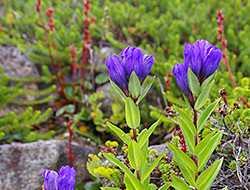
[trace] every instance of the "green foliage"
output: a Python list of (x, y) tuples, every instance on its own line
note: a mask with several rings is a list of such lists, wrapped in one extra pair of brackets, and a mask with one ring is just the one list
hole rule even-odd
[(22, 114), (17, 115), (13, 112), (9, 112), (5, 117), (1, 118), (0, 119), (0, 131), (1, 135), (0, 140), (6, 140), (10, 142), (14, 140), (30, 142), (35, 141), (39, 139), (45, 139), (43, 140), (50, 139), (55, 133), (56, 132), (52, 130), (44, 134), (40, 134), (35, 131), (32, 130), (32, 127), (37, 125), (41, 123), (47, 119), (51, 113), (52, 109), (47, 109), (43, 114), (39, 111), (33, 111), (32, 107), (28, 107)]

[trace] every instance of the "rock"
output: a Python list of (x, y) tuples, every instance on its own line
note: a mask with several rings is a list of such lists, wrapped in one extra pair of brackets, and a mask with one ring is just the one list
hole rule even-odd
[(9, 46), (2, 46), (0, 49), (0, 66), (3, 66), (4, 68), (3, 72), (8, 75), (18, 77), (27, 77), (31, 76), (36, 77), (34, 76), (39, 76), (39, 74), (36, 68), (34, 63), (28, 60), (28, 56), (18, 50), (17, 48)]
[(159, 155), (163, 152), (167, 150), (168, 150), (166, 154), (167, 157), (171, 159), (174, 158), (173, 152), (169, 149), (166, 143), (162, 143), (164, 144), (150, 146), (149, 149), (153, 149), (157, 151), (158, 152), (158, 156)]
[(101, 107), (102, 110), (106, 113), (110, 113), (112, 112), (112, 108), (113, 100), (108, 90), (110, 88), (113, 92), (113, 89), (110, 82), (108, 83), (107, 83), (101, 86), (96, 89), (97, 93), (99, 91), (103, 91), (104, 95), (104, 97), (102, 99), (102, 103), (103, 103)]
[[(2, 145), (0, 147), (0, 189), (3, 190), (21, 189), (24, 190), (40, 190), (44, 179), (40, 174), (46, 169), (58, 171), (61, 167), (61, 166), (70, 165), (68, 158), (68, 154), (64, 148), (69, 147), (68, 141), (52, 140), (47, 141), (39, 140), (40, 141), (29, 143), (14, 143)], [(88, 153), (97, 154), (98, 152), (97, 148), (85, 141), (84, 146), (80, 146), (80, 144), (76, 143), (72, 143), (72, 151), (75, 157), (74, 166), (77, 172), (76, 179), (77, 183), (81, 182), (90, 178), (89, 174), (86, 168), (86, 163), (88, 159)]]
[[(9, 46), (4, 46), (0, 47), (0, 67), (4, 67), (2, 72), (9, 76), (18, 77), (38, 77), (39, 73), (34, 63), (28, 60), (28, 56), (25, 54), (19, 51), (17, 48)], [(0, 112), (0, 117), (4, 116), (8, 113), (12, 111), (13, 111), (17, 114), (18, 114), (22, 113), (25, 109), (25, 107), (19, 107), (12, 105), (8, 105), (8, 106), (1, 109)], [(21, 87), (24, 89), (31, 90), (37, 90), (38, 88), (37, 84), (33, 83), (28, 83), (30, 84), (25, 84)], [(29, 101), (32, 101), (36, 99), (36, 97), (32, 95), (26, 95), (25, 99)], [(9, 83), (10, 86), (14, 84), (11, 80)]]
[(114, 48), (110, 47), (104, 47), (100, 49), (99, 52), (95, 51), (93, 53), (93, 63), (98, 67), (102, 67), (102, 71), (104, 66), (105, 67), (106, 67), (105, 62), (105, 61), (108, 56), (112, 56), (113, 55), (115, 51)]

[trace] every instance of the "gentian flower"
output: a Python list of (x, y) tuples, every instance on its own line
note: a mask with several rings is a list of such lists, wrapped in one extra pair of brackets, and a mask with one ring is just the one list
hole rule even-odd
[(106, 60), (106, 65), (109, 71), (112, 81), (116, 83), (123, 91), (126, 91), (128, 87), (128, 81), (131, 74), (134, 71), (141, 82), (143, 82), (147, 76), (150, 72), (151, 68), (155, 61), (153, 55), (149, 55), (143, 54), (142, 50), (140, 48), (132, 47), (128, 47), (124, 49), (120, 52), (121, 59), (116, 55), (111, 56), (113, 57), (108, 57)]
[(58, 190), (58, 176), (57, 172), (49, 170), (48, 171), (47, 169), (43, 171), (42, 176), (45, 178), (44, 183), (44, 189), (47, 190)]
[(197, 77), (201, 83), (208, 77), (216, 71), (219, 65), (219, 63), (222, 57), (222, 53), (220, 49), (216, 47), (211, 45), (208, 41), (202, 40), (198, 40), (192, 45), (191, 43), (187, 43), (184, 48), (184, 63), (189, 67), (190, 67)]
[(121, 51), (120, 55), (122, 59), (122, 63), (125, 69), (128, 76), (130, 76), (133, 70), (135, 72), (141, 82), (144, 81), (144, 80), (150, 72), (152, 66), (155, 61), (153, 55), (144, 55), (141, 49), (140, 48), (132, 47), (127, 47)]
[(116, 55), (111, 56), (113, 57), (108, 57), (106, 60), (106, 65), (109, 71), (111, 79), (115, 83), (123, 90), (127, 89), (128, 85), (127, 77), (126, 72), (123, 66), (120, 61), (120, 58)]
[(60, 176), (58, 180), (59, 190), (74, 190), (74, 185), (76, 181), (75, 180), (76, 172), (73, 167), (71, 168), (68, 166), (64, 166), (59, 170), (59, 174)]
[(184, 48), (184, 64), (182, 63), (176, 64), (173, 69), (173, 73), (176, 79), (177, 83), (181, 90), (185, 93), (189, 100), (192, 106), (193, 105), (194, 105), (192, 94), (188, 85), (188, 81), (187, 74), (188, 68), (192, 68), (191, 69), (197, 77), (200, 83), (200, 85), (202, 84), (204, 80), (214, 73), (217, 69), (219, 65), (219, 63), (222, 57), (222, 53), (220, 49), (216, 47), (211, 45), (208, 41), (202, 40), (198, 40), (192, 45), (191, 43), (187, 43)]
[(73, 167), (71, 168), (68, 166), (63, 166), (59, 171), (59, 177), (56, 171), (51, 170), (47, 170), (47, 169), (43, 171), (42, 176), (45, 178), (43, 186), (43, 190), (74, 190), (76, 172)]

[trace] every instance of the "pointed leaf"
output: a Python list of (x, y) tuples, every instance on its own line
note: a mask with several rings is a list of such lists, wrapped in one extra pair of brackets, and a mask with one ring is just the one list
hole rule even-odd
[(110, 187), (101, 187), (100, 186), (101, 190), (122, 190), (120, 188)]
[(120, 129), (114, 125), (109, 122), (107, 122), (107, 124), (118, 136), (124, 143), (128, 145), (131, 141), (131, 138)]
[(208, 118), (215, 108), (220, 100), (219, 98), (218, 100), (209, 105), (206, 109), (201, 115), (198, 119), (197, 124), (198, 133), (202, 130), (203, 126)]
[(186, 182), (179, 178), (173, 175), (171, 175), (172, 182), (169, 182), (165, 183), (173, 187), (177, 190), (191, 190), (191, 189), (187, 184)]
[(141, 180), (143, 182), (150, 174), (155, 168), (158, 164), (161, 159), (166, 153), (168, 150), (167, 150), (163, 152), (157, 157), (157, 158), (150, 166), (144, 175)]
[[(209, 190), (211, 186), (219, 172), (221, 168), (223, 162), (223, 158), (222, 158), (218, 161), (217, 168), (216, 166), (215, 170), (211, 171), (212, 172), (207, 174), (211, 177), (208, 178), (207, 176), (206, 181), (203, 185), (201, 185), (199, 189), (205, 190)], [(204, 176), (205, 178), (205, 175)]]
[(201, 90), (202, 90), (215, 78), (217, 74), (217, 72), (216, 72), (211, 75), (203, 82), (201, 86)]
[(213, 81), (203, 89), (197, 99), (194, 107), (197, 111), (199, 109), (204, 105), (206, 98), (207, 100), (210, 91), (214, 83), (214, 81)]
[(192, 121), (188, 115), (186, 113), (176, 106), (174, 106), (175, 109), (179, 114), (183, 120), (190, 129), (193, 135), (197, 134), (196, 133), (196, 130), (194, 125)]
[(132, 190), (136, 190), (136, 189), (128, 176), (128, 175), (126, 172), (124, 176), (124, 181), (126, 188)]
[(143, 157), (143, 155), (141, 149), (137, 143), (133, 140), (129, 143), (128, 148), (128, 156), (130, 164), (133, 169), (140, 170), (143, 166), (145, 164), (146, 158), (147, 157)]
[(141, 90), (141, 86), (140, 81), (135, 72), (133, 71), (130, 76), (129, 81), (128, 87), (129, 91), (129, 92), (133, 98), (134, 99), (138, 98), (139, 94), (140, 96)]
[(166, 184), (162, 186), (157, 190), (169, 190), (167, 189), (171, 186), (168, 184)]
[(140, 124), (140, 112), (138, 106), (136, 106), (132, 99), (128, 97), (126, 100), (125, 108), (125, 112), (127, 125), (131, 128), (137, 128)]
[(168, 148), (172, 150), (177, 162), (179, 167), (180, 167), (182, 173), (186, 180), (193, 186), (195, 185), (195, 173), (198, 173), (197, 168), (193, 160), (187, 155), (177, 147), (175, 145), (168, 143)]
[(183, 120), (182, 118), (178, 117), (178, 121), (182, 132), (184, 136), (184, 138), (191, 153), (192, 154), (194, 154), (195, 140), (194, 136), (190, 128), (186, 124)]
[(216, 132), (217, 131), (214, 131), (209, 134), (200, 142), (198, 144), (195, 148), (195, 155), (198, 156), (204, 149), (204, 148), (209, 142), (212, 137)]
[(141, 182), (138, 180), (125, 164), (121, 162), (116, 158), (106, 153), (103, 153), (104, 157), (109, 161), (115, 165), (117, 166), (126, 173), (127, 173), (128, 177), (129, 177), (130, 181), (132, 181), (133, 184), (136, 189), (137, 190), (143, 190)]
[(153, 124), (152, 125), (148, 130), (145, 130), (145, 132), (141, 133), (138, 138), (138, 143), (141, 148), (147, 140), (148, 140), (150, 136), (154, 131), (158, 124), (160, 120), (157, 121)]
[(110, 79), (109, 79), (113, 88), (120, 96), (121, 97), (125, 100), (126, 100), (126, 96), (122, 90)]
[(191, 69), (189, 67), (188, 70), (188, 84), (190, 89), (193, 94), (193, 95), (198, 96), (200, 93), (200, 84), (198, 79)]
[(137, 106), (139, 103), (139, 102), (143, 99), (150, 89), (154, 81), (155, 77), (155, 76), (147, 83), (148, 80), (147, 79), (148, 77), (145, 79), (142, 85), (142, 86), (144, 89), (144, 90), (141, 94), (136, 102)]
[[(210, 140), (204, 148), (203, 146), (203, 152), (202, 150), (198, 156), (199, 157), (198, 162), (198, 168), (199, 172), (202, 171), (202, 170), (206, 164), (210, 157), (212, 153), (217, 146), (219, 144), (223, 134), (223, 131), (221, 131), (219, 132), (210, 139)], [(199, 144), (198, 145), (199, 147)]]

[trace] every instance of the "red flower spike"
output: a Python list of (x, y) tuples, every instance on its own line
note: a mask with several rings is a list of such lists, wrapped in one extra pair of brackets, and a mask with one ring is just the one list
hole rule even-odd
[(218, 35), (220, 36), (217, 36), (217, 40), (220, 41), (222, 40), (222, 35)]
[(51, 7), (49, 7), (45, 13), (47, 16), (51, 17), (54, 11), (55, 10)]
[(36, 9), (39, 13), (40, 12), (41, 6), (40, 4), (37, 4)]
[(224, 40), (222, 41), (222, 45), (226, 47), (227, 46), (227, 42), (228, 41)]

